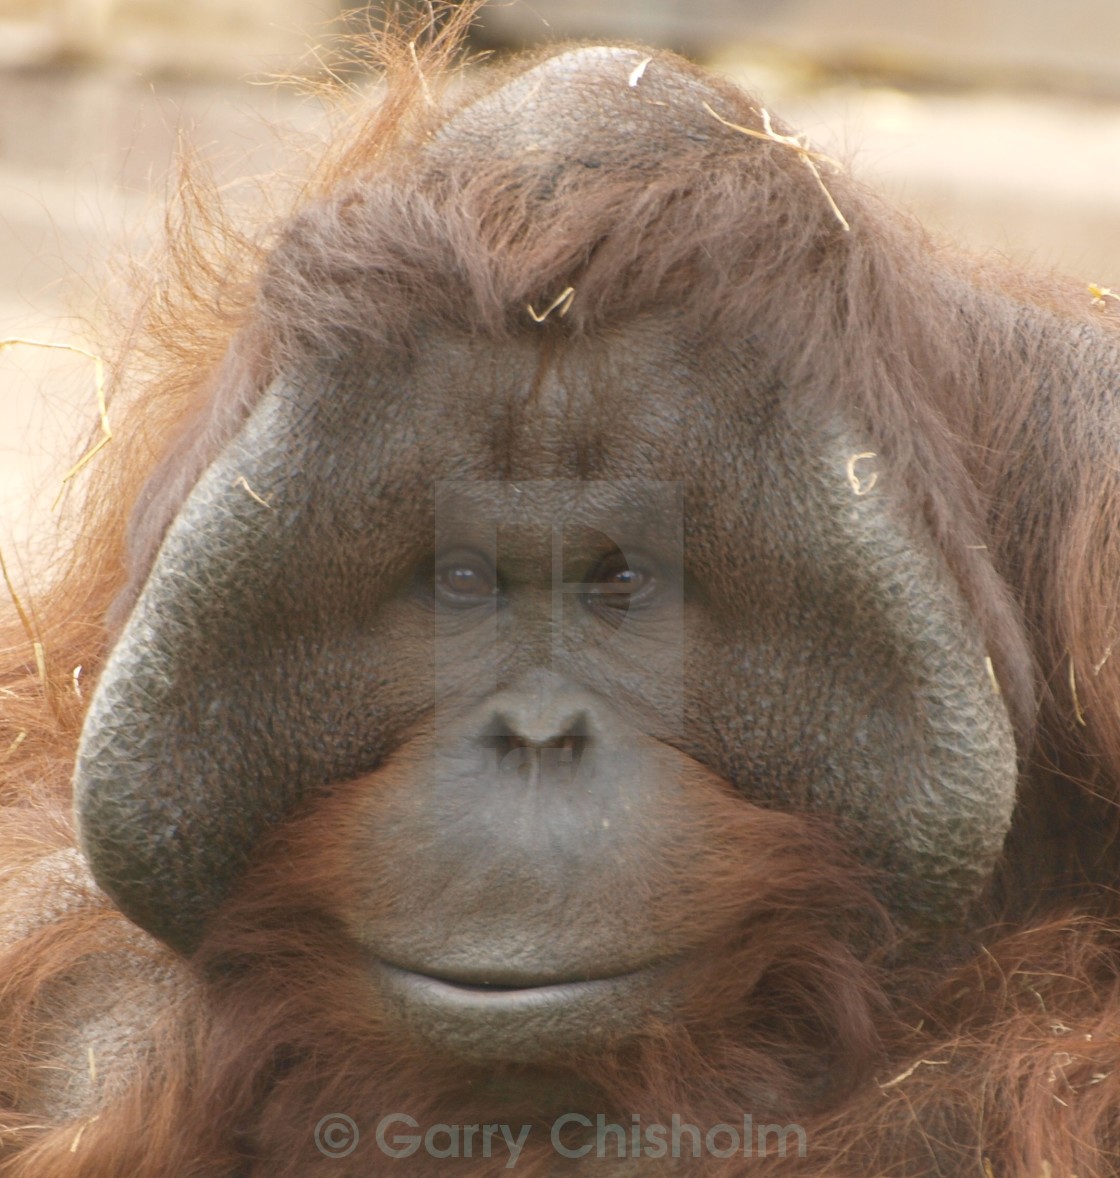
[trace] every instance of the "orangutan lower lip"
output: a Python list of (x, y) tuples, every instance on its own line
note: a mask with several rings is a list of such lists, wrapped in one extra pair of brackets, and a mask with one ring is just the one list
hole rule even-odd
[(450, 1054), (477, 1064), (492, 1065), (499, 1062), (537, 1062), (568, 1059), (573, 1050), (590, 1049), (633, 1035), (658, 1002), (654, 968), (598, 979), (555, 980), (542, 984), (485, 983), (418, 972), (378, 960), (371, 971), (377, 982), (385, 1014), (411, 1034), (422, 1039), (443, 1054)]
[(424, 992), (437, 1000), (468, 1003), (479, 1001), (490, 1006), (508, 1004), (512, 1007), (524, 1001), (534, 1004), (551, 1001), (560, 1002), (577, 999), (583, 994), (626, 983), (633, 979), (634, 974), (629, 973), (607, 978), (540, 981), (525, 980), (494, 982), (432, 974), (397, 966), (381, 959), (377, 967), (391, 984)]

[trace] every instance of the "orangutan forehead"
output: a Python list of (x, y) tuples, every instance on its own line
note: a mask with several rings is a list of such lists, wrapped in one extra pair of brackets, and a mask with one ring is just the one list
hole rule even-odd
[[(314, 416), (328, 419), (340, 453), (357, 456), (362, 452), (393, 462), (413, 480), (419, 463), (428, 477), (524, 480), (692, 480), (692, 464), (677, 461), (680, 438), (689, 436), (699, 451), (719, 448), (733, 435), (743, 455), (781, 443), (770, 436), (774, 414), (782, 411), (783, 391), (749, 350), (711, 345), (699, 351), (665, 333), (663, 322), (638, 320), (600, 338), (567, 337), (544, 329), (494, 340), (441, 331), (425, 332), (410, 356), (389, 352), (345, 357), (326, 380), (320, 373), (282, 385), (283, 412), (297, 431), (309, 405)], [(812, 416), (794, 407), (788, 411), (802, 417)]]

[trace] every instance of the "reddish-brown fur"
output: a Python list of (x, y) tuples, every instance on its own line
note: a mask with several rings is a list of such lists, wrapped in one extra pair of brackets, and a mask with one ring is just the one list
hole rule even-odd
[[(867, 880), (839, 859), (826, 829), (795, 817), (754, 812), (713, 780), (698, 781), (688, 820), (712, 825), (712, 856), (681, 873), (687, 901), (708, 914), (696, 937), (710, 945), (682, 1023), (594, 1063), (584, 1106), (710, 1125), (743, 1113), (735, 1093), (769, 1087), (773, 1117), (801, 1116), (810, 1146), (807, 1158), (767, 1159), (768, 1173), (1099, 1177), (1120, 1171), (1120, 870), (1115, 849), (1120, 758), (1120, 622), (1120, 466), (1100, 433), (1116, 434), (1117, 336), (1081, 286), (1030, 280), (936, 247), (841, 174), (827, 183), (853, 226), (841, 261), (809, 246), (829, 210), (801, 158), (781, 146), (758, 144), (769, 166), (737, 179), (754, 185), (751, 267), (738, 266), (742, 189), (711, 183), (702, 202), (675, 203), (670, 191), (599, 190), (595, 201), (574, 199), (553, 233), (523, 237), (499, 170), (484, 172), (446, 204), (448, 263), (414, 268), (414, 298), (445, 322), (487, 336), (511, 332), (511, 309), (543, 304), (578, 271), (580, 295), (565, 326), (578, 334), (627, 319), (685, 291), (694, 326), (739, 323), (785, 359), (789, 382), (806, 397), (853, 406), (913, 483), (929, 522), (978, 615), (1019, 728), (1024, 774), (1019, 818), (986, 905), (991, 927), (958, 956), (897, 976), (884, 949), (860, 963), (845, 945), (866, 914)], [(72, 845), (68, 783), (82, 708), (70, 675), (78, 664), (90, 684), (110, 639), (102, 618), (127, 582), (124, 523), (153, 467), (166, 487), (196, 471), (205, 432), (237, 418), (238, 400), (293, 354), (371, 330), (408, 334), (392, 307), (335, 302), (294, 274), (266, 273), (285, 320), (254, 320), (254, 286), (265, 248), (224, 235), (222, 255), (206, 255), (211, 197), (186, 194), (187, 225), (174, 225), (165, 287), (146, 304), (116, 366), (115, 441), (99, 458), (75, 547), (58, 581), (0, 633), (0, 943), (0, 1173), (25, 1178), (168, 1178), (379, 1173), (387, 1164), (366, 1150), (334, 1162), (317, 1154), (311, 1134), (320, 1116), (345, 1110), (363, 1126), (396, 1107), (432, 1121), (494, 1120), (493, 1103), (465, 1091), (461, 1075), (388, 1038), (369, 1004), (358, 963), (340, 954), (332, 930), (355, 901), (351, 815), (393, 788), (395, 765), (337, 792), (280, 831), (199, 955), (205, 985), (121, 918), (90, 884), (35, 891), (36, 863)], [(346, 187), (374, 176), (401, 177), (432, 113), (407, 51), (393, 60), (391, 98), (346, 137), (299, 201), (310, 257), (327, 248), (360, 275), (371, 240), (406, 257), (411, 244), (347, 222)], [(5, 1113), (45, 1067), (98, 1067), (95, 1054), (51, 1038), (51, 1011), (60, 1005), (76, 1032), (84, 993), (118, 989), (120, 970), (163, 1007), (160, 1017), (142, 1019), (134, 1058), (115, 1060), (104, 1099), (48, 1125), (33, 1111)], [(144, 513), (132, 543), (141, 553), (155, 542), (180, 492), (172, 490)], [(400, 1173), (494, 1173), (495, 1162), (412, 1161)], [(520, 1173), (553, 1174), (557, 1156), (544, 1146), (521, 1156)], [(753, 983), (766, 971), (784, 985), (782, 1004), (766, 1009)], [(532, 1120), (534, 1095), (503, 1097), (502, 1119)], [(235, 330), (244, 342), (222, 386), (213, 377)], [(700, 1173), (739, 1175), (744, 1161), (707, 1159)], [(580, 249), (610, 223), (611, 239), (588, 263)], [(1039, 411), (1050, 387), (1064, 382), (1078, 392)], [(454, 29), (429, 52), (435, 68), (453, 52)], [(653, 1162), (605, 1168), (610, 1174), (659, 1172)], [(232, 401), (206, 418), (211, 401), (232, 389)]]

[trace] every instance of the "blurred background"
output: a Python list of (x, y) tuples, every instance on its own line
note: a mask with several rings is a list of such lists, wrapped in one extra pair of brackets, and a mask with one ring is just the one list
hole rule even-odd
[[(502, 0), (484, 7), (474, 33), (477, 47), (499, 54), (544, 40), (620, 37), (672, 47), (740, 81), (827, 152), (908, 208), (941, 236), (1120, 291), (1120, 0), (527, 0)], [(288, 146), (312, 138), (323, 117), (315, 101), (273, 84), (277, 75), (316, 76), (343, 7), (327, 0), (0, 0), (0, 337), (87, 346), (96, 334), (96, 301), (124, 250), (138, 256), (158, 229), (179, 143), (209, 158), (220, 180), (235, 193), (239, 178), (267, 173)], [(0, 351), (0, 550), (24, 577), (63, 473), (97, 418), (91, 362), (78, 354), (21, 346)]]

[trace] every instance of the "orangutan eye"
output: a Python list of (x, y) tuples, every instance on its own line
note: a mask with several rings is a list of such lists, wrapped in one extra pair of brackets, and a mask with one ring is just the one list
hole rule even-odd
[(629, 558), (617, 549), (600, 561), (588, 579), (589, 586), (586, 597), (592, 607), (626, 612), (631, 606), (646, 602), (656, 589), (656, 579), (649, 564), (632, 554)]
[(450, 554), (437, 562), (434, 577), (435, 592), (439, 601), (453, 607), (469, 607), (492, 600), (497, 593), (497, 579), (493, 568), (488, 560), (476, 553), (463, 551)]

